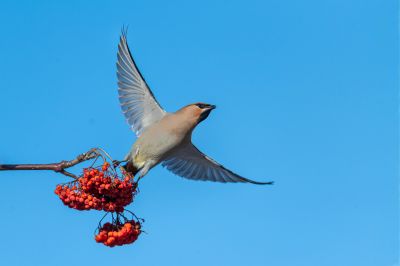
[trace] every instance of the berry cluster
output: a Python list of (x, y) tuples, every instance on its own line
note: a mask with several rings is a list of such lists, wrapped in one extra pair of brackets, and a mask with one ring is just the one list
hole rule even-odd
[(133, 220), (128, 220), (123, 224), (120, 222), (112, 223), (106, 223), (99, 229), (99, 233), (95, 237), (96, 242), (101, 243), (105, 245), (110, 247), (119, 246), (132, 243), (137, 240), (138, 237), (141, 232), (141, 227), (140, 223)]
[[(55, 192), (64, 204), (69, 207), (78, 210), (103, 210), (107, 212), (103, 219), (109, 214), (113, 221), (105, 223), (102, 227), (100, 221), (97, 233), (95, 237), (96, 242), (101, 243), (110, 247), (119, 246), (135, 242), (141, 233), (141, 223), (142, 219), (138, 218), (131, 212), (124, 208), (131, 203), (137, 191), (137, 182), (134, 182), (133, 176), (122, 169), (120, 173), (116, 168), (116, 164), (112, 167), (100, 153), (104, 160), (103, 166), (85, 168), (80, 176), (73, 181), (65, 184), (57, 185)], [(129, 213), (132, 215), (131, 219), (126, 218), (125, 213)]]
[(119, 179), (116, 173), (109, 170), (109, 163), (105, 162), (101, 168), (102, 169), (91, 168), (84, 169), (83, 176), (79, 177), (78, 180), (70, 184), (57, 186), (55, 192), (63, 202), (65, 205), (78, 210), (88, 210), (92, 209), (99, 210), (103, 210), (109, 212), (122, 212), (125, 206), (129, 204), (133, 201), (133, 195), (136, 189), (136, 185), (130, 175), (124, 172), (124, 180)]
[(63, 202), (67, 206), (71, 208), (78, 210), (89, 210), (91, 209), (102, 210), (102, 201), (98, 198), (91, 195), (80, 190), (74, 185), (68, 185), (58, 185), (55, 190), (55, 192)]
[(110, 175), (106, 173), (108, 166), (107, 164), (103, 166), (102, 170), (94, 169), (85, 169), (83, 177), (79, 178), (79, 183), (81, 188), (83, 192), (88, 193), (98, 198), (101, 198), (103, 204), (102, 206), (103, 210), (110, 212), (122, 212), (125, 206), (131, 203), (133, 199), (133, 195), (135, 187), (129, 176), (125, 176), (123, 181)]

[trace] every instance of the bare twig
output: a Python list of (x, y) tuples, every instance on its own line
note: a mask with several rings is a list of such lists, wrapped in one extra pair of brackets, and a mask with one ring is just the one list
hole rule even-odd
[(0, 164), (0, 171), (5, 170), (51, 170), (65, 175), (70, 177), (77, 178), (74, 174), (66, 171), (65, 169), (69, 168), (85, 161), (93, 159), (98, 157), (99, 153), (97, 149), (93, 148), (87, 152), (79, 155), (75, 159), (68, 161), (62, 161), (58, 163), (40, 164)]

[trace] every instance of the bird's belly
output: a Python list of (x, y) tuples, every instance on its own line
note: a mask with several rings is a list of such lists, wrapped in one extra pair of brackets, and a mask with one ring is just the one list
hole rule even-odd
[(173, 134), (166, 134), (161, 132), (157, 134), (147, 135), (145, 134), (140, 137), (134, 145), (134, 152), (137, 150), (135, 161), (139, 163), (144, 163), (149, 161), (153, 161), (155, 166), (157, 164), (166, 158), (171, 151), (182, 141)]

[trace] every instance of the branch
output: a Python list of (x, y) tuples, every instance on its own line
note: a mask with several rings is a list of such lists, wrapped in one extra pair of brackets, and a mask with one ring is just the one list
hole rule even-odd
[(7, 170), (51, 170), (74, 178), (78, 178), (75, 175), (65, 170), (66, 169), (88, 160), (96, 158), (100, 155), (97, 148), (93, 148), (87, 152), (79, 155), (75, 159), (68, 161), (62, 161), (58, 163), (40, 164), (0, 164), (0, 171)]

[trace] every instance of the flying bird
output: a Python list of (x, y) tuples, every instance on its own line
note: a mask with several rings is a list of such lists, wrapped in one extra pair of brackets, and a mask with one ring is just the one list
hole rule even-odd
[(229, 170), (208, 156), (204, 154), (192, 144), (192, 134), (197, 125), (206, 119), (217, 106), (200, 102), (187, 105), (173, 113), (166, 112), (159, 104), (139, 70), (133, 58), (127, 43), (126, 32), (122, 31), (118, 47), (117, 64), (118, 90), (120, 105), (128, 123), (138, 137), (125, 159), (128, 163), (123, 167), (134, 175), (139, 174), (139, 179), (147, 174), (149, 170), (160, 163), (167, 169), (177, 175), (188, 179), (221, 182), (240, 182), (258, 184), (270, 184), (274, 182), (258, 182), (243, 177)]

